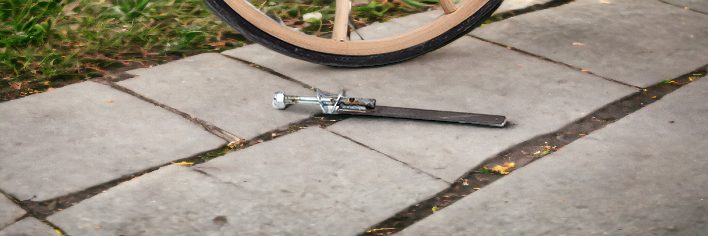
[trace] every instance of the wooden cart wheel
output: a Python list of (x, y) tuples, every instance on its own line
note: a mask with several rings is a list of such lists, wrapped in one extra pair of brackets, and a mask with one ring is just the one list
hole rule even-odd
[(456, 5), (450, 0), (440, 0), (440, 4), (443, 10), (443, 14), (432, 21), (418, 28), (396, 36), (372, 40), (362, 40), (352, 41), (348, 39), (350, 10), (352, 9), (350, 0), (336, 0), (336, 10), (331, 38), (323, 38), (292, 30), (265, 15), (246, 0), (205, 0), (207, 4), (216, 14), (250, 40), (276, 51), (286, 55), (319, 64), (343, 67), (358, 67), (377, 66), (400, 62), (416, 57), (437, 49), (451, 42), (467, 33), (478, 26), (492, 14), (503, 0), (465, 0)]

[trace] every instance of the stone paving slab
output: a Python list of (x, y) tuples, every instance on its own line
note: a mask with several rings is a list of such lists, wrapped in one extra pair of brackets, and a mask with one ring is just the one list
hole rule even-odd
[(310, 128), (265, 143), (232, 153), (193, 168), (170, 166), (121, 184), (116, 187), (50, 217), (49, 220), (73, 235), (326, 235), (354, 235), (379, 222), (410, 205), (427, 198), (449, 185), (366, 148), (319, 128)]
[(472, 32), (476, 36), (515, 47), (528, 52), (592, 71), (597, 74), (637, 86), (646, 87), (664, 80), (677, 77), (708, 63), (708, 39), (707, 15), (681, 9), (658, 1), (638, 0), (606, 1), (590, 0), (578, 0), (571, 3), (558, 7), (514, 17), (495, 23)]
[[(413, 14), (406, 16), (392, 19), (386, 22), (377, 22), (365, 27), (356, 30), (364, 39), (368, 40), (379, 39), (401, 34), (422, 26), (435, 20), (435, 19), (443, 14), (443, 10), (431, 10), (426, 12)], [(497, 9), (495, 14), (512, 10), (522, 9), (533, 5), (546, 3), (552, 0), (505, 0), (499, 8)], [(354, 33), (351, 37), (353, 41), (361, 40)]]
[(451, 182), (476, 165), (509, 147), (538, 135), (553, 131), (613, 101), (637, 91), (629, 87), (611, 82), (468, 37), (464, 37), (444, 48), (412, 61), (382, 68), (354, 69), (339, 69), (316, 65), (285, 57), (256, 45), (240, 48), (225, 53), (268, 67), (319, 88), (331, 91), (346, 89), (350, 96), (369, 97), (376, 98), (378, 104), (383, 105), (507, 115), (515, 125), (506, 129), (483, 128), (462, 125), (383, 119), (349, 119), (331, 126), (332, 130)]
[(534, 5), (547, 3), (553, 1), (551, 0), (504, 0), (504, 1), (497, 10), (496, 13), (499, 13), (512, 10), (516, 10), (525, 8)]
[(676, 91), (655, 103), (563, 148), (559, 151), (505, 177), (404, 230), (400, 235), (468, 235), (479, 232), (488, 235), (705, 235), (708, 229), (708, 145), (704, 138), (708, 136), (708, 79), (704, 78)]
[(283, 90), (306, 94), (313, 92), (300, 85), (275, 76), (235, 60), (216, 53), (208, 53), (194, 56), (155, 67), (129, 71), (138, 76), (118, 83), (140, 94), (209, 122), (241, 138), (250, 139), (274, 129), (305, 119), (319, 110), (298, 107), (284, 111), (275, 110), (271, 107), (272, 95), (276, 90)]
[(676, 5), (681, 6), (683, 6), (687, 8), (699, 11), (704, 13), (708, 13), (708, 1), (704, 0), (662, 0), (662, 1)]
[(100, 84), (92, 82), (83, 82), (44, 93), (6, 102), (0, 104), (0, 147), (0, 188), (22, 200), (41, 201), (71, 193), (171, 161), (187, 157), (223, 145), (224, 141), (212, 135), (200, 127), (179, 116), (129, 95)]
[(52, 228), (41, 222), (35, 218), (29, 217), (0, 230), (0, 236), (55, 236), (57, 235)]
[(17, 219), (24, 215), (26, 212), (10, 200), (0, 194), (0, 229), (12, 223)]

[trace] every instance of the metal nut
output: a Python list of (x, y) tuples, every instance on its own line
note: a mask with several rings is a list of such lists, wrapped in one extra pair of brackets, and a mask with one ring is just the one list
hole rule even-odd
[(286, 96), (283, 91), (278, 91), (276, 92), (275, 92), (273, 97), (272, 106), (277, 109), (281, 110), (286, 108), (288, 104), (285, 102)]

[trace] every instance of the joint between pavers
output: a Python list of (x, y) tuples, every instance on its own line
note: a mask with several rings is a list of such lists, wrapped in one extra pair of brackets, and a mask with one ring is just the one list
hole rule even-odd
[(5, 197), (8, 199), (18, 207), (25, 211), (25, 214), (17, 218), (10, 224), (4, 227), (0, 227), (0, 231), (9, 226), (29, 216), (31, 216), (31, 211), (27, 209), (24, 205), (22, 205), (20, 200), (14, 196), (8, 193), (1, 189), (0, 190), (0, 197)]
[(510, 50), (524, 55), (533, 57), (542, 60), (566, 67), (572, 69), (581, 73), (583, 73), (605, 80), (619, 84), (637, 89), (644, 89), (641, 87), (637, 86), (614, 79), (608, 77), (602, 76), (586, 69), (580, 68), (569, 64), (564, 62), (558, 61), (539, 55), (529, 52), (507, 45), (472, 35), (466, 35), (470, 37), (496, 46), (503, 47)]
[(26, 200), (20, 200), (13, 197), (11, 199), (22, 208), (31, 216), (40, 220), (46, 220), (47, 218), (55, 213), (68, 208), (114, 187), (122, 183), (141, 176), (152, 172), (166, 166), (181, 162), (198, 158), (211, 152), (227, 149), (228, 148), (225, 144), (224, 146), (214, 149), (196, 154), (188, 157), (170, 161), (162, 164), (144, 169), (130, 174), (124, 175), (116, 179), (89, 187), (83, 190), (46, 200), (37, 202), (30, 199)]
[(67, 236), (71, 235), (69, 234), (64, 230), (55, 224), (47, 220), (46, 218), (42, 219), (32, 216), (29, 212), (18, 218), (12, 223), (7, 225), (7, 226), (0, 228), (0, 232), (1, 231), (27, 218), (34, 218), (50, 228), (56, 233), (60, 235)]
[[(55, 213), (70, 207), (132, 179), (148, 174), (167, 166), (178, 163), (182, 165), (195, 166), (225, 155), (228, 153), (237, 151), (287, 135), (309, 127), (316, 127), (324, 128), (346, 118), (347, 117), (335, 118), (323, 116), (319, 117), (316, 116), (307, 118), (278, 129), (269, 131), (252, 139), (241, 142), (236, 146), (226, 145), (206, 151), (184, 158), (174, 160), (133, 173), (125, 175), (119, 178), (87, 188), (83, 190), (58, 197), (38, 202), (30, 200), (20, 200), (11, 195), (4, 192), (0, 191), (21, 208), (27, 212), (24, 217), (30, 216), (41, 220), (45, 220)], [(53, 228), (61, 230), (57, 226)], [(205, 172), (201, 174), (209, 175)]]
[(5, 229), (18, 222), (28, 217), (30, 217), (32, 216), (28, 213), (26, 213), (21, 216), (17, 218), (12, 220), (12, 222), (2, 227), (0, 227), (0, 232)]
[(185, 112), (181, 111), (177, 109), (161, 103), (155, 100), (142, 95), (134, 91), (120, 85), (119, 85), (112, 81), (104, 80), (91, 80), (94, 82), (101, 84), (106, 85), (112, 88), (120, 91), (144, 101), (169, 111), (170, 112), (178, 115), (188, 120), (193, 123), (198, 125), (208, 132), (212, 134), (229, 142), (229, 145), (236, 145), (244, 141), (245, 139), (239, 137), (229, 132), (206, 121), (193, 116)]
[(229, 153), (245, 149), (255, 145), (273, 140), (294, 133), (303, 129), (317, 126), (321, 128), (324, 128), (347, 118), (348, 117), (332, 118), (324, 116), (313, 116), (266, 132), (259, 135), (251, 139), (242, 141), (236, 145), (227, 145), (223, 147), (205, 152), (200, 155), (195, 156), (182, 160), (191, 163), (188, 165), (195, 166), (211, 160), (225, 155)]
[(21, 203), (24, 202), (14, 196), (0, 189), (0, 194), (9, 199), (17, 206), (24, 210), (25, 214), (13, 220), (13, 222), (3, 227), (0, 227), (0, 232), (6, 228), (27, 218), (32, 217), (36, 219), (45, 224), (51, 228), (56, 232), (61, 233), (61, 235), (68, 235), (62, 229), (51, 222), (49, 222), (46, 218), (41, 215), (36, 214), (36, 212), (28, 206)]
[(220, 54), (221, 55), (227, 58), (246, 64), (246, 65), (260, 70), (275, 76), (282, 79), (299, 84), (300, 85), (304, 88), (311, 90), (315, 90), (316, 88), (315, 87), (294, 78), (281, 73), (275, 70), (259, 64), (246, 60), (236, 57), (230, 55)]
[(687, 10), (692, 11), (697, 13), (702, 14), (708, 15), (708, 12), (704, 12), (696, 9), (691, 8), (687, 6), (683, 6), (679, 5), (669, 2), (667, 2), (663, 0), (657, 0), (660, 2), (671, 6), (676, 7)]
[(404, 165), (421, 173), (423, 173), (434, 179), (442, 181), (448, 184), (452, 184), (453, 183), (449, 182), (442, 178), (434, 175), (414, 166), (411, 165), (394, 157), (390, 155), (375, 149), (374, 148), (362, 143), (342, 134), (330, 130), (326, 130), (331, 133), (348, 140), (349, 141), (373, 151), (383, 155), (390, 159), (400, 163)]
[(56, 233), (60, 235), (67, 236), (71, 235), (57, 225), (45, 218), (46, 219), (36, 219), (38, 220), (42, 223), (50, 227)]
[[(501, 152), (486, 160), (463, 175), (448, 188), (441, 191), (434, 196), (430, 198), (412, 205), (389, 218), (371, 227), (358, 235), (389, 235), (400, 231), (433, 214), (433, 209), (439, 210), (453, 204), (457, 201), (474, 193), (484, 187), (507, 175), (490, 173), (488, 166), (499, 165), (508, 162), (514, 162), (515, 166), (512, 171), (517, 170), (560, 149), (565, 146), (607, 126), (637, 111), (650, 104), (659, 100), (664, 96), (694, 81), (705, 77), (708, 72), (708, 64), (695, 70), (665, 82), (661, 82), (608, 104), (575, 121), (570, 123), (555, 131), (537, 136), (528, 140), (519, 143)], [(374, 229), (389, 229), (384, 231), (378, 231)]]
[[(32, 216), (28, 214), (26, 214), (15, 222), (13, 224), (30, 217), (37, 219), (39, 221), (49, 227), (57, 234), (65, 236), (71, 235), (64, 230), (62, 228), (51, 222), (45, 218), (39, 218)], [(3, 227), (0, 231), (4, 229)], [(9, 224), (8, 227), (10, 226)]]

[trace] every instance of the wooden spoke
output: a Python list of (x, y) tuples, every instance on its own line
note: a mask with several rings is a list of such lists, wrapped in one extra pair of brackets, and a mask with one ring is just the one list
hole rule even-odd
[(351, 0), (336, 0), (336, 9), (334, 22), (333, 29), (332, 38), (338, 41), (342, 42), (347, 41), (349, 20), (351, 8)]
[[(435, 20), (415, 29), (402, 34), (386, 38), (356, 41), (346, 40), (346, 29), (341, 31), (344, 34), (343, 41), (334, 40), (330, 38), (320, 38), (289, 29), (280, 25), (275, 21), (266, 16), (260, 11), (252, 6), (247, 0), (223, 0), (233, 9), (239, 13), (242, 17), (259, 29), (277, 38), (293, 45), (318, 52), (342, 55), (360, 55), (364, 56), (369, 55), (386, 53), (398, 51), (424, 43), (438, 35), (444, 34), (455, 26), (467, 19), (491, 0), (465, 0), (456, 6), (456, 11), (450, 14), (446, 14), (439, 17)], [(347, 22), (346, 20), (338, 25), (346, 27)], [(346, 6), (349, 4), (338, 4)]]
[(440, 0), (440, 4), (445, 14), (449, 14), (457, 10), (457, 9), (453, 1), (454, 0)]

